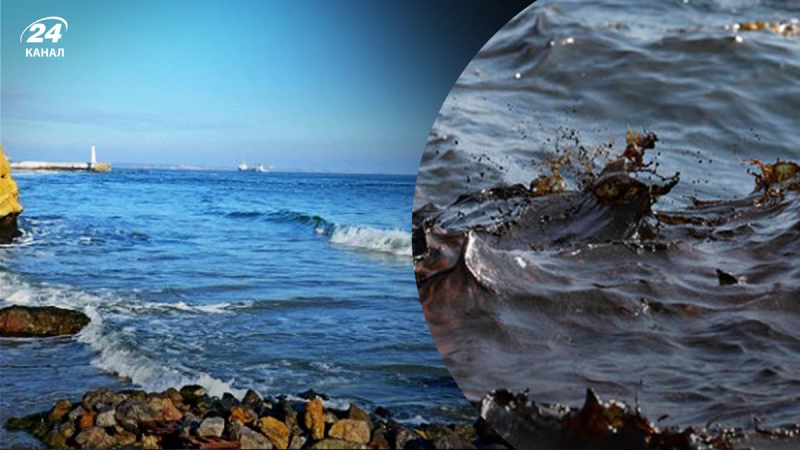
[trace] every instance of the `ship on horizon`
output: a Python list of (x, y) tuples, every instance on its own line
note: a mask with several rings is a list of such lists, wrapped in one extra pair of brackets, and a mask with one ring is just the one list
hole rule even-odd
[(266, 172), (268, 171), (263, 164), (260, 163), (256, 165), (257, 166), (252, 168), (244, 161), (242, 161), (238, 166), (238, 171), (243, 172), (251, 171), (252, 172)]

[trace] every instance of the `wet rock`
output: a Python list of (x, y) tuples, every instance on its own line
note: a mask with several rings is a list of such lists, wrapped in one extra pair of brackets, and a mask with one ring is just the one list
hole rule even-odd
[(242, 405), (248, 406), (258, 413), (263, 407), (263, 400), (255, 390), (248, 389), (245, 395), (242, 400)]
[(78, 421), (80, 417), (88, 413), (88, 411), (81, 405), (76, 406), (73, 410), (69, 412), (68, 416), (68, 420), (72, 422), (74, 422)]
[(85, 314), (77, 311), (49, 306), (43, 307), (9, 306), (0, 310), (0, 336), (7, 337), (44, 337), (76, 334), (91, 321)]
[(87, 429), (95, 425), (95, 421), (96, 413), (92, 412), (88, 412), (81, 416), (78, 424), (78, 428), (82, 430)]
[(155, 422), (158, 416), (159, 412), (154, 409), (147, 403), (131, 399), (127, 399), (121, 403), (116, 409), (115, 418), (118, 424), (128, 431), (137, 432), (140, 424), (147, 424)]
[(256, 431), (237, 421), (230, 424), (230, 436), (241, 443), (241, 449), (272, 449), (273, 447), (272, 443), (267, 438), (267, 437)]
[(339, 419), (336, 415), (336, 414), (331, 411), (325, 411), (323, 415), (323, 419), (324, 423), (329, 425), (333, 424), (339, 420)]
[(115, 416), (115, 410), (111, 407), (107, 407), (99, 412), (98, 412), (95, 420), (95, 424), (100, 427), (107, 428), (115, 427), (117, 424)]
[(302, 392), (297, 395), (300, 398), (307, 400), (311, 400), (315, 398), (319, 398), (326, 401), (330, 399), (326, 394), (317, 392), (310, 388), (309, 390)]
[(351, 403), (348, 412), (348, 418), (353, 420), (357, 420), (365, 422), (370, 430), (374, 429), (373, 428), (373, 424), (370, 415), (365, 411), (356, 405)]
[(324, 409), (322, 401), (318, 398), (313, 398), (307, 405), (304, 417), (305, 421), (305, 425), (311, 434), (312, 439), (317, 440), (322, 440), (324, 437), (325, 428)]
[(197, 385), (187, 385), (180, 389), (179, 393), (186, 402), (193, 404), (202, 397), (203, 397), (208, 393), (204, 387)]
[(169, 398), (155, 397), (151, 397), (147, 402), (150, 407), (156, 412), (155, 421), (165, 421), (167, 422), (180, 420), (184, 415), (177, 409)]
[(115, 440), (102, 428), (94, 426), (81, 431), (75, 438), (75, 442), (83, 449), (103, 449), (110, 448), (115, 445)]
[(379, 429), (373, 433), (372, 437), (368, 445), (369, 448), (377, 450), (387, 450), (391, 448), (388, 438), (388, 433), (386, 429)]
[(225, 426), (225, 420), (220, 417), (210, 417), (203, 420), (197, 430), (197, 435), (203, 437), (207, 437), (211, 436), (216, 437), (221, 437), (223, 433)]
[(404, 449), (408, 444), (413, 442), (422, 440), (421, 436), (415, 432), (408, 429), (402, 426), (395, 426), (391, 433), (392, 437), (393, 448), (400, 449)]
[(143, 435), (141, 440), (141, 444), (142, 448), (147, 449), (159, 449), (160, 447), (157, 436), (152, 435)]
[(361, 448), (361, 445), (354, 443), (338, 439), (332, 439), (328, 438), (330, 439), (325, 439), (316, 443), (309, 448), (314, 449), (325, 450), (330, 449), (356, 449)]
[(65, 422), (60, 424), (59, 424), (46, 434), (43, 440), (49, 447), (56, 448), (67, 448), (67, 442), (76, 432), (73, 422)]
[(463, 438), (455, 433), (449, 433), (451, 434), (441, 435), (433, 440), (433, 446), (437, 449), (475, 449), (476, 447), (470, 441)]
[(367, 444), (370, 439), (370, 430), (366, 422), (358, 420), (344, 419), (333, 424), (328, 433), (329, 437), (333, 438), (361, 444)]
[(259, 426), (264, 435), (279, 449), (287, 449), (289, 442), (289, 438), (291, 434), (290, 430), (287, 425), (273, 417), (264, 417), (259, 420)]
[(72, 405), (70, 401), (65, 399), (63, 399), (56, 402), (50, 412), (49, 415), (50, 420), (54, 422), (58, 422), (62, 420), (62, 418), (70, 412), (72, 408)]
[(126, 399), (130, 399), (144, 402), (147, 398), (147, 394), (144, 390), (127, 389), (129, 390), (124, 390), (117, 392)]
[(114, 408), (124, 400), (124, 397), (106, 388), (102, 388), (86, 392), (82, 398), (81, 403), (83, 407), (90, 411), (99, 411), (102, 407), (107, 406)]
[(0, 144), (0, 244), (5, 244), (21, 234), (17, 226), (17, 217), (23, 211), (23, 207), (19, 202), (18, 189), (17, 185), (11, 176), (11, 172), (10, 165)]
[(173, 388), (169, 388), (163, 392), (162, 392), (161, 396), (169, 399), (176, 405), (183, 402), (183, 398), (177, 389)]
[(307, 438), (305, 436), (297, 435), (293, 435), (292, 437), (288, 448), (291, 450), (297, 450), (302, 449), (306, 442), (307, 442)]
[(119, 429), (112, 437), (114, 441), (114, 447), (120, 447), (124, 448), (129, 447), (136, 443), (137, 439), (136, 434), (123, 429)]
[(240, 422), (244, 424), (254, 423), (253, 422), (258, 419), (258, 414), (251, 409), (250, 407), (246, 406), (238, 406), (232, 410), (228, 420), (231, 422)]

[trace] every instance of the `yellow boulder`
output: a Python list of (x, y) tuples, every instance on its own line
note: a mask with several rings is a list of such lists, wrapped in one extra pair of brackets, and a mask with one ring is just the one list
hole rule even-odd
[(9, 163), (0, 144), (0, 243), (5, 243), (19, 235), (16, 223), (17, 216), (23, 211), (23, 207), (19, 202), (17, 185), (11, 176), (11, 172)]

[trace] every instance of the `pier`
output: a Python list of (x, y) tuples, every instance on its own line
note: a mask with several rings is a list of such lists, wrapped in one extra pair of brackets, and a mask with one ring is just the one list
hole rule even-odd
[(14, 170), (32, 170), (55, 171), (79, 171), (102, 172), (110, 172), (111, 168), (110, 163), (102, 162), (97, 162), (96, 151), (96, 146), (92, 144), (91, 151), (91, 157), (89, 162), (57, 162), (29, 161), (11, 162), (10, 166)]

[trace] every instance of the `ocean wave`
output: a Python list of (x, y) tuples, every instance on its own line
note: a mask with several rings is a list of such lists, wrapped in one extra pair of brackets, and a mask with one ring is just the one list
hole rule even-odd
[(331, 234), (329, 239), (331, 243), (356, 249), (378, 252), (410, 257), (412, 254), (412, 239), (410, 233), (400, 230), (384, 230), (367, 227), (358, 226), (356, 227), (336, 227)]
[(286, 209), (267, 213), (261, 213), (250, 211), (231, 212), (227, 214), (229, 217), (244, 218), (264, 217), (267, 221), (296, 223), (301, 225), (313, 227), (314, 232), (318, 235), (326, 236), (332, 244), (356, 250), (384, 253), (401, 256), (412, 256), (410, 233), (401, 230), (379, 229), (367, 226), (344, 226), (328, 220), (318, 215), (310, 214)]
[(171, 308), (196, 312), (217, 313), (232, 305), (224, 304), (190, 306), (180, 302), (173, 305), (150, 303), (139, 305), (110, 294), (92, 294), (64, 286), (33, 286), (15, 275), (0, 271), (0, 305), (53, 306), (78, 310), (90, 317), (91, 321), (77, 336), (77, 340), (88, 345), (99, 354), (91, 363), (101, 370), (129, 379), (135, 384), (148, 391), (157, 391), (188, 384), (203, 385), (211, 395), (218, 396), (228, 392), (240, 397), (246, 392), (233, 387), (234, 380), (223, 381), (208, 374), (177, 365), (170, 367), (143, 354), (130, 340), (130, 336), (137, 329), (131, 326), (119, 327), (107, 322), (105, 312), (125, 310), (135, 312), (137, 308)]

